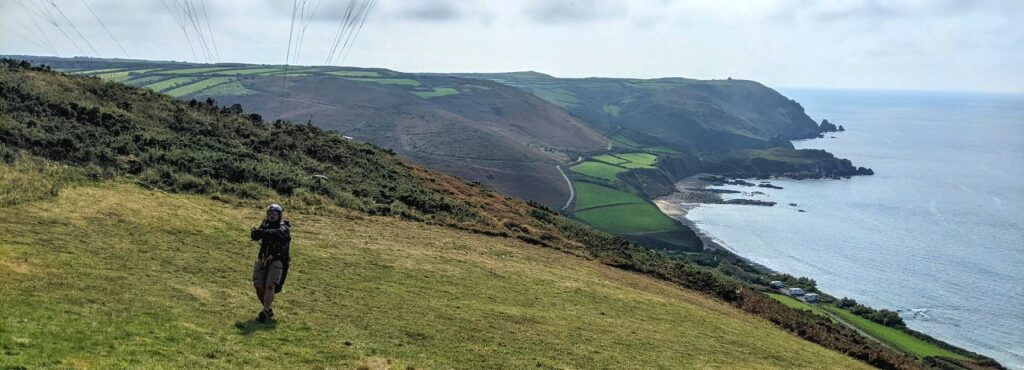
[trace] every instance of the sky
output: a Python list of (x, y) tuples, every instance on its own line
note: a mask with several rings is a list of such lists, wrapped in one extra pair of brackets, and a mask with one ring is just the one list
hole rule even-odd
[[(800, 87), (1009, 92), (1024, 93), (1024, 0), (892, 0), (729, 0), (707, 1), (671, 0), (379, 0), (341, 65), (387, 68), (407, 72), (496, 72), (532, 70), (562, 77), (684, 77), (704, 79), (733, 78), (756, 80), (774, 87)], [(205, 5), (218, 57), (208, 58), (193, 54), (182, 31), (165, 5), (185, 0), (54, 0), (55, 8), (46, 0), (0, 0), (0, 54), (119, 57), (136, 59), (284, 64), (288, 52), (293, 0), (191, 0), (196, 7)], [(324, 65), (348, 0), (309, 0), (311, 6), (320, 3), (304, 34), (298, 56), (289, 64)], [(36, 4), (50, 11), (68, 37), (40, 17)], [(71, 28), (56, 9), (70, 20)]]

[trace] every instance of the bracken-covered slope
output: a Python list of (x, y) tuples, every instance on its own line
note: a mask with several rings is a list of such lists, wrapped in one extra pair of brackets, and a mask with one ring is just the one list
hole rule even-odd
[[(186, 102), (150, 91), (94, 78), (62, 74), (3, 59), (0, 68), (0, 204), (18, 216), (3, 218), (0, 263), (3, 276), (0, 330), (3, 365), (86, 366), (112, 359), (111, 366), (186, 366), (221, 359), (224, 366), (266, 365), (283, 357), (306, 366), (397, 358), (417, 364), (502, 361), (523, 364), (582, 367), (632, 363), (650, 347), (652, 364), (681, 341), (700, 350), (677, 361), (712, 366), (792, 366), (796, 360), (779, 360), (788, 345), (784, 331), (878, 367), (915, 368), (918, 364), (827, 319), (785, 307), (753, 287), (684, 261), (675, 260), (570, 220), (540, 205), (522, 202), (469, 183), (409, 164), (381, 149), (306, 124), (272, 123), (208, 102)], [(280, 303), (297, 319), (277, 336), (254, 333), (269, 328), (248, 323), (247, 248), (237, 249), (262, 206), (271, 201), (283, 203), (296, 223), (296, 263), (306, 264), (288, 289), (296, 306)], [(602, 307), (607, 297), (593, 291), (592, 281), (566, 279), (563, 285), (512, 278), (517, 269), (502, 271), (502, 263), (518, 264), (515, 249), (529, 252), (553, 266), (593, 266), (596, 275), (636, 272), (701, 300), (688, 302), (697, 306), (712, 304), (723, 309), (670, 313), (644, 310), (650, 304)], [(718, 339), (713, 329), (733, 333), (722, 316), (766, 325)], [(280, 344), (287, 351), (267, 354), (249, 346), (249, 337)], [(331, 357), (361, 341), (378, 341), (350, 357)], [(849, 365), (815, 354), (815, 360), (841, 367)], [(570, 317), (586, 318), (597, 313), (596, 322), (566, 321)], [(779, 340), (742, 342), (767, 334)], [(618, 353), (635, 343), (639, 352)], [(434, 322), (419, 323), (431, 314), (439, 315)], [(180, 195), (154, 195), (149, 188)], [(614, 293), (632, 303), (643, 299)], [(814, 344), (799, 342), (804, 350), (813, 351)], [(631, 316), (614, 319), (616, 312), (629, 312)], [(473, 252), (505, 245), (496, 252)], [(358, 321), (343, 320), (348, 311), (356, 317)], [(371, 249), (375, 242), (392, 247)], [(607, 343), (595, 348), (581, 343)]]

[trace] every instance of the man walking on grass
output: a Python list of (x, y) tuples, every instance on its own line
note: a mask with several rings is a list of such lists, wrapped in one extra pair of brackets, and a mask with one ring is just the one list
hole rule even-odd
[(251, 230), (250, 238), (254, 241), (260, 241), (260, 249), (258, 257), (255, 263), (252, 278), (257, 296), (264, 307), (257, 317), (261, 323), (273, 318), (274, 314), (271, 305), (276, 294), (281, 292), (290, 260), (290, 226), (288, 221), (283, 220), (283, 208), (276, 204), (271, 204), (266, 211), (266, 218), (260, 226)]

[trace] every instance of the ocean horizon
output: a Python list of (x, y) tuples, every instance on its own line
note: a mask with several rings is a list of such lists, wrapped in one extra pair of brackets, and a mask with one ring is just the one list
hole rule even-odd
[(810, 116), (819, 122), (823, 118), (846, 128), (846, 132), (826, 133), (824, 138), (793, 142), (799, 149), (824, 149), (859, 166), (874, 168), (876, 175), (840, 180), (772, 180), (784, 189), (756, 188), (763, 196), (742, 185), (718, 187), (745, 192), (734, 196), (778, 202), (774, 207), (735, 205), (699, 205), (684, 216), (703, 233), (739, 255), (777, 271), (815, 279), (822, 290), (836, 296), (852, 298), (876, 308), (900, 310), (909, 327), (955, 345), (994, 358), (1006, 367), (1024, 369), (1024, 270), (1024, 122), (1024, 95), (1010, 94), (872, 90), (786, 89), (779, 91), (803, 105)]

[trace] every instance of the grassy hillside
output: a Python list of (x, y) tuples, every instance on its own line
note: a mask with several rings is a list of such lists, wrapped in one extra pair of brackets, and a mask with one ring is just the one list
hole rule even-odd
[[(189, 209), (166, 209), (157, 203), (129, 202), (151, 209), (190, 215), (187, 232), (174, 234), (200, 246), (233, 244), (229, 239), (202, 234), (206, 227), (200, 215), (210, 211), (201, 201), (253, 210), (271, 201), (283, 203), (294, 214), (349, 220), (379, 217), (487, 237), (488, 243), (523, 243), (576, 258), (650, 276), (762, 318), (795, 335), (876, 366), (891, 368), (916, 368), (916, 362), (861, 337), (858, 333), (812, 314), (790, 309), (743, 283), (689, 263), (673, 259), (560, 216), (546, 207), (509, 198), (480, 186), (405, 163), (391, 153), (309, 125), (263, 121), (259, 118), (208, 102), (185, 102), (146, 90), (93, 78), (54, 73), (44, 68), (31, 68), (28, 63), (3, 60), (0, 64), (0, 159), (17, 170), (0, 172), (0, 199), (7, 208), (44, 204), (62, 192), (109, 182), (202, 196), (188, 198)], [(26, 235), (31, 245), (44, 245), (70, 238), (89, 242), (78, 247), (122, 265), (134, 263), (97, 250), (106, 234), (65, 234), (67, 226), (86, 230), (94, 221), (65, 221), (55, 215), (38, 226), (59, 232)], [(103, 222), (114, 221), (131, 237), (129, 244), (144, 253), (154, 253), (167, 245), (152, 245), (130, 217), (89, 206), (84, 208)], [(70, 247), (57, 250), (58, 265), (73, 263)], [(15, 269), (32, 256), (20, 254), (4, 264)], [(131, 187), (111, 191), (131, 199)], [(58, 204), (59, 212), (73, 214), (75, 207)], [(392, 232), (383, 230), (364, 235), (369, 239)], [(157, 226), (155, 233), (173, 229), (169, 218), (167, 226)], [(28, 219), (10, 218), (4, 222), (23, 224)], [(90, 305), (103, 302), (84, 299), (73, 302)], [(59, 276), (73, 275), (79, 271), (54, 271)], [(381, 218), (373, 218), (376, 224), (392, 226)], [(183, 265), (173, 271), (196, 272)], [(89, 267), (108, 268), (103, 263), (91, 263)], [(18, 338), (11, 343), (28, 343)]]
[(266, 326), (252, 321), (258, 308), (248, 279), (256, 249), (245, 232), (261, 218), (260, 208), (235, 207), (200, 196), (173, 195), (145, 190), (130, 183), (115, 182), (64, 189), (58, 198), (18, 205), (6, 211), (19, 216), (0, 219), (0, 227), (9, 231), (0, 243), (0, 270), (5, 282), (0, 289), (0, 366), (55, 367), (253, 367), (260, 368), (390, 366), (399, 368), (570, 367), (867, 368), (863, 364), (803, 340), (728, 305), (659, 280), (507, 238), (489, 237), (448, 228), (355, 213), (327, 216), (288, 212), (294, 227), (294, 266), (284, 293), (276, 300), (279, 322)]

